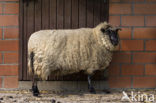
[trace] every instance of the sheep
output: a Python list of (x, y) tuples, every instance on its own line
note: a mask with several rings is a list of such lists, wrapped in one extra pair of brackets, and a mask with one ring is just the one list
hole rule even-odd
[(95, 93), (95, 90), (91, 84), (91, 77), (94, 73), (95, 71), (99, 70), (103, 70), (107, 67), (108, 67), (112, 59), (113, 52), (115, 48), (118, 44), (119, 43), (118, 30), (120, 30), (121, 29), (112, 26), (106, 22), (103, 22), (98, 25), (94, 28), (87, 28), (60, 30), (41, 30), (32, 34), (29, 39), (28, 44), (28, 66), (29, 74), (31, 74), (33, 78), (33, 82), (32, 86), (33, 94), (38, 97), (39, 91), (37, 85), (37, 79), (35, 78), (42, 78), (42, 80), (47, 80), (47, 79), (50, 74), (58, 76), (61, 76), (79, 72), (84, 71), (88, 76), (88, 86), (89, 90), (91, 93)]

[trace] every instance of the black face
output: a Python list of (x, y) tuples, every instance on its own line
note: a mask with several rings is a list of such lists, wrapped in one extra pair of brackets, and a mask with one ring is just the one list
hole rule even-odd
[(118, 33), (119, 32), (117, 31), (121, 29), (111, 30), (112, 29), (108, 29), (104, 30), (106, 29), (101, 29), (102, 32), (107, 34), (107, 36), (108, 34), (111, 42), (114, 46), (118, 45), (119, 41)]

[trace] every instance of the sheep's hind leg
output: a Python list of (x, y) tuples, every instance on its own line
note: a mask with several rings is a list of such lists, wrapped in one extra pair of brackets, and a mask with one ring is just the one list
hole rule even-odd
[(34, 96), (38, 96), (39, 94), (39, 90), (37, 84), (37, 79), (34, 75), (33, 77), (32, 87), (32, 91)]
[(38, 96), (39, 95), (39, 91), (37, 85), (37, 79), (38, 79), (34, 72), (34, 63), (33, 65), (34, 61), (34, 56), (35, 56), (34, 52), (31, 52), (30, 57), (31, 62), (32, 76), (32, 91), (34, 96)]
[(96, 94), (96, 92), (94, 88), (91, 83), (91, 77), (92, 76), (88, 75), (88, 88), (90, 93)]

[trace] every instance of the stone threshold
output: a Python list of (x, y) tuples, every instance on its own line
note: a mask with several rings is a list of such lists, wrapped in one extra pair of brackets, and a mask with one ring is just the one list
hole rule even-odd
[[(39, 81), (38, 84), (39, 89), (42, 90), (48, 90), (61, 91), (65, 91), (63, 90), (70, 91), (82, 91), (80, 90), (84, 91), (88, 90), (88, 86), (87, 81)], [(109, 88), (108, 83), (108, 81), (93, 81), (93, 86), (94, 86), (96, 90), (103, 90)], [(19, 81), (19, 89), (31, 89), (32, 83), (31, 81)]]

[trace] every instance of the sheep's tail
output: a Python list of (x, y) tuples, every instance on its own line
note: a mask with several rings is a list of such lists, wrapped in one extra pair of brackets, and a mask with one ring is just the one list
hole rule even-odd
[(29, 56), (28, 59), (28, 66), (29, 70), (28, 70), (30, 75), (34, 75), (34, 62), (33, 64), (34, 60), (34, 52), (32, 52), (27, 56)]
[(34, 52), (31, 52), (30, 57), (30, 62), (31, 60), (30, 64), (31, 63), (30, 67), (31, 65), (32, 72), (34, 76), (34, 64), (33, 66), (34, 58)]

